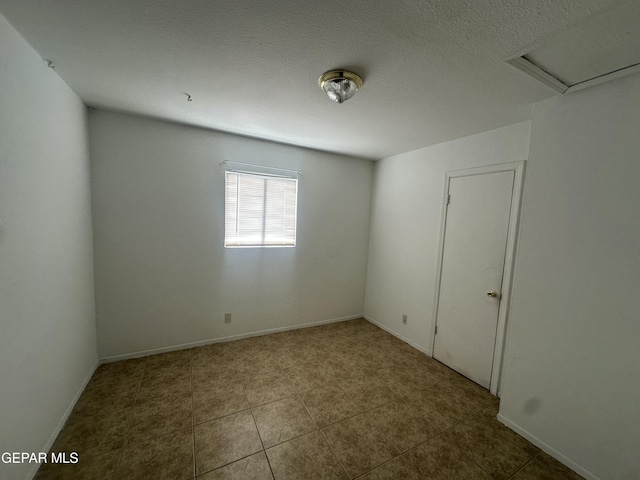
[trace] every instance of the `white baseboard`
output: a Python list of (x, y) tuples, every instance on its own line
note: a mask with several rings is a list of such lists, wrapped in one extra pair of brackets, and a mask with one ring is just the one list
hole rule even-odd
[(432, 354), (426, 349), (418, 344), (405, 337), (387, 326), (377, 321), (371, 317), (366, 315), (362, 315), (366, 320), (382, 329), (403, 341), (411, 346), (416, 349), (424, 353), (431, 358)]
[(220, 343), (269, 334), (305, 328), (357, 319), (364, 318), (362, 314), (348, 316), (342, 317), (295, 325), (280, 327), (241, 334), (175, 345), (146, 350), (106, 357), (100, 359), (101, 364), (143, 357), (156, 354), (187, 349), (211, 344)]
[[(43, 448), (39, 452), (49, 452), (57, 437), (67, 421), (77, 402), (85, 389), (100, 363), (97, 360), (83, 381), (63, 415)], [(41, 464), (35, 463), (26, 478), (30, 480), (34, 478)]]
[(593, 474), (559, 452), (549, 445), (499, 413), (497, 416), (498, 421), (505, 425), (512, 430), (560, 462), (573, 470), (588, 480), (600, 480), (600, 478)]

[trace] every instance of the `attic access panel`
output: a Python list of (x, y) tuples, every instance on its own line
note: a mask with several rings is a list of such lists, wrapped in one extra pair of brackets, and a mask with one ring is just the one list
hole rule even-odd
[(544, 41), (523, 55), (506, 60), (512, 65), (548, 85), (561, 93), (566, 93), (600, 83), (615, 78), (640, 71), (640, 2), (630, 2), (621, 6), (593, 16), (587, 20)]

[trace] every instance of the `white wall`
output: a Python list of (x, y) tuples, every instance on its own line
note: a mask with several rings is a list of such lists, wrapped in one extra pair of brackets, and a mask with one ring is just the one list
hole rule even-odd
[[(440, 144), (392, 157), (376, 162), (374, 172), (371, 229), (365, 304), (365, 315), (371, 320), (401, 336), (418, 348), (430, 353), (432, 349), (430, 337), (435, 284), (445, 171), (526, 160), (528, 156), (531, 121)], [(402, 313), (408, 314), (408, 324), (402, 324)]]
[(519, 252), (516, 268), (501, 407), (502, 418), (526, 435), (535, 437), (588, 477), (606, 479), (640, 479), (640, 361), (638, 357), (640, 334), (640, 76), (635, 75), (536, 105), (524, 197)]
[[(302, 324), (361, 315), (363, 307), (370, 209), (372, 162), (115, 113), (96, 111), (90, 115), (93, 212), (95, 239), (96, 305), (100, 358), (104, 358)], [(302, 171), (299, 187), (297, 248), (224, 249), (224, 168), (219, 165), (224, 160), (263, 164)], [(223, 322), (225, 311), (234, 314), (230, 325)]]
[[(84, 105), (10, 25), (0, 15), (0, 183), (0, 452), (39, 452), (47, 449), (67, 411), (97, 363), (95, 332), (91, 221), (86, 113)], [(24, 479), (36, 465), (8, 465), (0, 462), (0, 479)]]
[[(635, 75), (536, 105), (529, 148), (530, 122), (516, 125), (392, 157), (375, 164), (365, 315), (430, 353), (430, 334), (444, 176), (444, 171), (496, 163), (528, 159), (520, 234), (503, 374), (500, 419), (586, 477), (605, 479), (640, 479), (640, 462), (636, 453), (640, 442), (640, 362), (637, 355), (640, 332), (640, 159), (640, 76)], [(401, 324), (401, 313), (409, 314), (408, 325)]]

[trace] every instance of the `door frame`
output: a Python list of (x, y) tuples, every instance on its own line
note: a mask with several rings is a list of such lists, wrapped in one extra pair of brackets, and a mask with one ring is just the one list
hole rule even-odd
[(450, 179), (452, 178), (488, 174), (509, 171), (514, 171), (514, 182), (512, 195), (503, 274), (502, 290), (498, 314), (496, 337), (490, 383), (490, 391), (493, 395), (500, 396), (501, 379), (506, 333), (511, 296), (514, 267), (520, 216), (525, 168), (525, 160), (516, 162), (504, 163), (450, 171), (445, 172), (442, 202), (442, 209), (435, 284), (431, 331), (431, 356), (433, 357), (435, 345), (436, 330), (444, 249), (446, 221)]

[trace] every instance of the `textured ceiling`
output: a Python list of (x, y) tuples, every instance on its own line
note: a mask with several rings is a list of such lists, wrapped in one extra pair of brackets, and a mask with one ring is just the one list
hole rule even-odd
[[(437, 0), (307, 0), (235, 1), (201, 0), (0, 0), (0, 11), (41, 55), (53, 61), (56, 71), (88, 105), (134, 113), (281, 142), (376, 159), (531, 118), (532, 103), (557, 93), (502, 61), (527, 50), (553, 36), (629, 2), (617, 0)], [(345, 104), (337, 105), (327, 99), (317, 85), (317, 79), (326, 69), (351, 68), (366, 80), (360, 92)], [(183, 92), (193, 96), (190, 103)]]
[(526, 55), (528, 59), (569, 86), (581, 83), (640, 63), (640, 2), (633, 2), (595, 16), (546, 40)]

